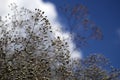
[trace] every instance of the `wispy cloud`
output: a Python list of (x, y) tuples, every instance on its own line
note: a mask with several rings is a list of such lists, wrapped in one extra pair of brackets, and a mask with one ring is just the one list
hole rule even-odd
[(53, 4), (49, 2), (46, 3), (41, 0), (0, 0), (0, 15), (4, 16), (5, 15), (10, 11), (8, 7), (9, 4), (12, 3), (16, 3), (19, 7), (23, 7), (27, 8), (31, 10), (35, 10), (33, 9), (38, 8), (42, 10), (43, 11), (45, 11), (45, 15), (47, 15), (49, 20), (50, 20), (52, 27), (54, 31), (54, 36), (56, 36), (54, 37), (59, 36), (63, 39), (67, 39), (67, 41), (70, 47), (69, 46), (70, 51), (72, 54), (72, 58), (81, 58), (81, 52), (73, 49), (75, 49), (75, 46), (71, 39), (70, 34), (66, 32), (63, 32), (61, 29), (62, 25), (59, 21), (58, 23), (58, 18), (57, 20), (58, 17), (56, 9), (54, 5), (55, 4)]
[(116, 31), (116, 36), (117, 38), (115, 42), (117, 45), (120, 45), (120, 29), (119, 27)]
[(120, 39), (120, 28), (118, 29), (117, 30), (117, 34)]

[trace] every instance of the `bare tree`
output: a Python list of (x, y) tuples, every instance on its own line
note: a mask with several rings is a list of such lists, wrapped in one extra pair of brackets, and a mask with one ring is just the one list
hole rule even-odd
[(76, 76), (76, 80), (119, 80), (120, 78), (120, 69), (117, 69), (112, 66), (111, 65), (111, 64), (107, 58), (106, 58), (101, 54), (93, 54), (87, 57), (88, 58), (83, 59), (80, 61), (79, 62), (81, 63), (78, 63), (82, 66), (77, 66), (74, 74)]
[(68, 4), (69, 3), (65, 1), (62, 7), (61, 5), (59, 8), (60, 13), (65, 17), (66, 21), (67, 24), (69, 28), (69, 32), (73, 35), (73, 40), (78, 43), (80, 43), (75, 45), (78, 47), (82, 47), (87, 45), (88, 44), (88, 40), (93, 40), (91, 39), (96, 40), (101, 40), (103, 38), (103, 34), (100, 28), (100, 27), (97, 26), (93, 21), (89, 19), (89, 12), (86, 6), (85, 6), (81, 4), (76, 4), (72, 5)]

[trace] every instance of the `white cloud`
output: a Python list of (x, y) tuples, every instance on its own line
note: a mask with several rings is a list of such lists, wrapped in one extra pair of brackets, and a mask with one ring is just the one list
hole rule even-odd
[(46, 3), (41, 0), (0, 0), (0, 15), (4, 16), (5, 15), (9, 12), (8, 4), (9, 5), (11, 3), (16, 3), (19, 7), (23, 7), (27, 8), (31, 10), (35, 10), (33, 9), (38, 8), (42, 10), (43, 11), (45, 11), (45, 15), (47, 15), (49, 20), (50, 20), (51, 24), (53, 27), (52, 27), (54, 31), (55, 36), (61, 36), (59, 37), (64, 38), (68, 40), (68, 44), (71, 46), (69, 48), (72, 54), (73, 59), (74, 58), (78, 57), (76, 58), (81, 58), (81, 54), (80, 51), (74, 50), (75, 46), (71, 40), (70, 35), (69, 33), (65, 33), (61, 31), (61, 28), (62, 24), (57, 21), (58, 16), (57, 13), (55, 6), (51, 3), (48, 2)]
[(0, 0), (0, 15), (4, 15), (6, 13), (7, 9), (7, 0)]

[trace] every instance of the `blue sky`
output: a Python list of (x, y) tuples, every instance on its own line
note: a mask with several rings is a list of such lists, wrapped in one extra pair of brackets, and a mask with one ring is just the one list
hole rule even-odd
[[(67, 4), (73, 5), (71, 4), (81, 3), (87, 7), (89, 11), (89, 18), (95, 22), (102, 30), (103, 34), (104, 35), (103, 40), (95, 41), (97, 40), (90, 41), (88, 46), (81, 49), (84, 57), (90, 54), (91, 53), (99, 53), (103, 54), (108, 58), (109, 58), (111, 63), (116, 67), (120, 67), (119, 60), (120, 62), (120, 4), (119, 6), (120, 2), (119, 0), (65, 0), (69, 3)], [(45, 0), (43, 1), (48, 1), (53, 3), (54, 4), (55, 4), (57, 10), (58, 8), (63, 2), (60, 0)], [(62, 14), (58, 13), (59, 15), (59, 17), (61, 17), (60, 15)]]

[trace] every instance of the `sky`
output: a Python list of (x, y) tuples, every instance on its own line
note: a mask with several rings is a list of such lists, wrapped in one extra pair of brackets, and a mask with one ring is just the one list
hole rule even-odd
[[(66, 27), (64, 23), (59, 22), (59, 18), (62, 19), (66, 19), (61, 16), (61, 12), (60, 14), (58, 10), (60, 6), (66, 1), (71, 5), (80, 3), (84, 5), (88, 8), (89, 12), (89, 18), (95, 22), (101, 29), (103, 33), (103, 40), (95, 40), (91, 41), (87, 47), (84, 47), (80, 48), (81, 52), (79, 54), (81, 55), (79, 56), (83, 55), (83, 57), (85, 57), (89, 55), (89, 54), (98, 53), (105, 55), (115, 67), (120, 67), (120, 62), (119, 64), (120, 58), (120, 14), (120, 1), (118, 0), (34, 0), (34, 2), (31, 1), (33, 0), (24, 0), (23, 2), (21, 1), (22, 0), (17, 0), (17, 3), (21, 6), (26, 6), (28, 8), (32, 9), (36, 7), (38, 7), (45, 11), (53, 26), (58, 26), (59, 24), (59, 27)], [(69, 36), (69, 31), (65, 30), (64, 31), (66, 32), (62, 32), (62, 35)], [(2, 15), (4, 10), (2, 7), (5, 5), (1, 5), (0, 7), (0, 11)], [(0, 2), (9, 3), (13, 1), (8, 0), (10, 2), (5, 2), (6, 0), (0, 0)], [(70, 42), (72, 46), (76, 44), (78, 44), (76, 41), (73, 45), (73, 43), (71, 40)], [(61, 33), (58, 33), (58, 35), (61, 35)], [(68, 28), (70, 27), (68, 26), (67, 26)], [(78, 52), (76, 52), (77, 54), (78, 54)], [(5, 8), (7, 9), (6, 6)], [(20, 1), (22, 2), (18, 2)], [(29, 6), (28, 4), (29, 2)], [(70, 47), (72, 48), (74, 47)], [(65, 33), (67, 34), (64, 34)]]
[[(89, 55), (89, 54), (98, 53), (105, 55), (115, 67), (120, 67), (120, 61), (119, 63), (120, 59), (120, 4), (119, 6), (120, 2), (119, 0), (66, 0), (70, 5), (78, 3), (85, 5), (88, 9), (89, 13), (89, 18), (95, 22), (101, 29), (103, 33), (103, 40), (96, 41), (96, 40), (91, 41), (88, 46), (81, 49), (83, 57), (85, 57)], [(59, 5), (63, 4), (61, 0), (45, 0), (46, 2), (49, 1), (47, 2), (51, 2), (57, 7), (55, 8), (59, 8)], [(77, 42), (76, 44), (78, 44)]]
[(103, 40), (98, 42), (98, 41), (91, 43), (89, 49), (85, 48), (86, 52), (84, 53), (90, 52), (94, 52), (92, 53), (96, 52), (104, 54), (107, 58), (109, 58), (112, 64), (117, 67), (120, 67), (120, 61), (119, 63), (120, 59), (120, 4), (119, 6), (120, 2), (119, 0), (95, 0), (89, 1), (91, 0), (85, 0), (83, 3), (87, 6), (90, 12), (91, 18), (91, 19), (95, 21), (97, 25), (99, 25), (103, 32), (104, 37)]

